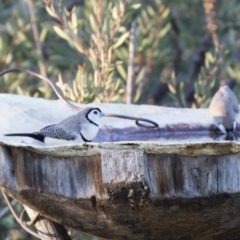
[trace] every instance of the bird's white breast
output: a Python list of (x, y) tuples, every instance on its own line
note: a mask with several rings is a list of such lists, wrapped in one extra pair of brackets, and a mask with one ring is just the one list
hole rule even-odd
[(99, 127), (91, 123), (83, 123), (85, 124), (81, 124), (81, 129), (80, 131), (84, 138), (90, 141), (92, 141), (96, 136), (98, 132)]

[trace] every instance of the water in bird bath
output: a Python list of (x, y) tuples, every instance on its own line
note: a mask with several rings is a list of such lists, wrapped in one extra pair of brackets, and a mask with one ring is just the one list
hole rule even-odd
[(94, 141), (97, 142), (112, 142), (129, 141), (129, 142), (133, 141), (156, 142), (165, 144), (170, 143), (202, 143), (207, 142), (236, 141), (240, 141), (240, 132), (234, 132), (236, 133), (229, 132), (228, 134), (224, 134), (220, 132), (215, 129), (205, 129), (201, 128), (190, 130), (184, 129), (180, 130), (180, 129), (176, 130), (170, 129), (164, 128), (166, 129), (133, 129), (129, 128), (127, 129), (100, 129), (98, 134)]

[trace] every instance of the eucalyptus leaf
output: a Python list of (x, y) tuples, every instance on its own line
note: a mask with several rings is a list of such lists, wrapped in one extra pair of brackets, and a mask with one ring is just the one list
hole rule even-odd
[(122, 33), (121, 37), (119, 37), (117, 41), (116, 40), (115, 45), (114, 43), (112, 47), (113, 49), (117, 48), (124, 43), (129, 36), (129, 32), (127, 32), (123, 34)]
[(54, 31), (59, 35), (57, 36), (59, 36), (64, 39), (68, 41), (68, 42), (72, 42), (72, 40), (70, 36), (62, 29), (58, 26), (54, 25), (56, 26), (53, 26)]

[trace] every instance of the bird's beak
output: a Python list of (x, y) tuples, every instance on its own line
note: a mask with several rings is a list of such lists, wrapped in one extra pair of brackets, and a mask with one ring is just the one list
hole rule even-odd
[(100, 114), (100, 117), (104, 117), (105, 115), (102, 111)]

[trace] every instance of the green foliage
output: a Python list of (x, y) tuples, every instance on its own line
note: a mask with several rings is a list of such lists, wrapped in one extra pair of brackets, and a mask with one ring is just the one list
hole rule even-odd
[(175, 72), (173, 72), (170, 80), (168, 84), (169, 94), (169, 96), (174, 102), (177, 107), (186, 107), (186, 103), (184, 95), (184, 83), (182, 80), (178, 85), (176, 77), (174, 73)]
[[(33, 71), (40, 72), (40, 63), (45, 65), (46, 71), (49, 77), (56, 76), (61, 71), (74, 71), (76, 68), (80, 58), (78, 54), (73, 50), (52, 31), (52, 27), (48, 21), (48, 16), (42, 1), (36, 1), (34, 8), (39, 35), (39, 39), (41, 42), (42, 53), (39, 55), (36, 50), (36, 43), (33, 36), (31, 21), (29, 14), (28, 6), (25, 1), (21, 0), (22, 1), (1, 1), (0, 28), (0, 72), (1, 70), (13, 67), (20, 67), (33, 70)], [(16, 75), (5, 75), (2, 79), (1, 77), (0, 86), (1, 92), (7, 92), (23, 94), (25, 95), (49, 97), (49, 90), (43, 93), (37, 89), (40, 86), (45, 86), (42, 82), (36, 80), (31, 77), (21, 73)], [(63, 48), (65, 52), (63, 55)]]
[[(39, 72), (40, 68), (39, 62), (43, 61), (49, 77), (59, 75), (58, 86), (70, 100), (84, 103), (91, 102), (124, 102), (127, 78), (128, 54), (130, 26), (133, 19), (137, 22), (135, 55), (134, 60), (134, 102), (146, 101), (160, 72), (166, 63), (170, 61), (169, 48), (164, 47), (168, 33), (171, 27), (168, 17), (171, 10), (158, 1), (153, 5), (148, 3), (131, 0), (126, 1), (117, 0), (113, 1), (86, 1), (84, 5), (76, 6), (70, 11), (66, 11), (64, 1), (59, 1), (57, 5), (50, 1), (45, 1), (45, 13), (40, 2), (36, 0), (35, 11), (38, 22), (39, 40), (42, 45), (42, 54), (37, 54), (28, 12), (25, 8), (24, 2), (20, 2), (18, 8), (14, 3), (5, 5), (8, 18), (12, 18), (13, 11), (16, 11), (16, 20), (8, 22), (6, 30), (9, 39), (2, 37), (6, 46), (10, 38), (10, 44), (8, 52), (3, 44), (1, 61), (5, 64), (1, 70), (11, 67), (21, 66)], [(27, 80), (25, 74), (18, 74), (17, 77), (12, 75), (6, 75), (0, 86), (3, 91), (14, 92), (27, 95), (50, 97), (51, 93), (47, 86), (33, 80)], [(16, 32), (22, 46), (16, 41)], [(4, 22), (5, 17), (0, 22)]]
[[(240, 44), (239, 39), (240, 5), (237, 0), (232, 1), (226, 5), (224, 0), (218, 7), (218, 38), (221, 45), (221, 61), (217, 61), (214, 72), (209, 79), (205, 79), (211, 66), (207, 66), (207, 58), (212, 54), (214, 59), (213, 45), (206, 49), (204, 63), (199, 71), (194, 70), (192, 60), (199, 57), (197, 50), (202, 48), (202, 41), (207, 34), (206, 19), (203, 6), (203, 1), (198, 0), (181, 2), (175, 0), (165, 1), (145, 1), (129, 0), (99, 1), (95, 0), (87, 1), (79, 1), (80, 4), (69, 8), (69, 1), (44, 1), (36, 0), (31, 8), (30, 0), (12, 1), (1, 1), (0, 30), (0, 70), (12, 67), (23, 67), (44, 74), (55, 80), (65, 96), (71, 100), (82, 103), (97, 102), (126, 102), (126, 87), (128, 79), (130, 34), (132, 21), (136, 23), (134, 31), (134, 57), (132, 66), (133, 76), (133, 89), (132, 98), (135, 103), (152, 103), (165, 105), (187, 107), (206, 107), (213, 93), (220, 84), (220, 79), (234, 78), (240, 82), (239, 48)], [(47, 98), (55, 97), (49, 86), (23, 73), (18, 73), (17, 75), (9, 74), (1, 78), (0, 85), (1, 92), (8, 92)], [(168, 94), (162, 93), (162, 97), (157, 94), (162, 90), (157, 88), (160, 82), (168, 85)], [(194, 91), (193, 102), (188, 99), (186, 89), (189, 85), (193, 85)], [(34, 26), (38, 29), (38, 39), (33, 31)], [(36, 20), (34, 24), (31, 13), (35, 13)], [(40, 52), (37, 46), (38, 41), (41, 47)], [(240, 92), (240, 87), (236, 87), (236, 92)], [(153, 97), (154, 93), (158, 97)]]
[[(207, 33), (205, 23), (204, 10), (202, 6), (203, 2), (199, 0), (176, 3), (176, 0), (164, 1), (138, 1), (132, 0), (124, 1), (120, 0), (110, 1), (87, 1), (67, 11), (66, 7), (69, 1), (45, 1), (45, 5), (41, 0), (34, 1), (34, 9), (30, 9), (29, 1), (11, 1), (1, 1), (0, 32), (0, 70), (12, 67), (23, 67), (37, 72), (44, 73), (56, 81), (65, 96), (74, 101), (83, 103), (96, 102), (126, 102), (126, 87), (128, 79), (130, 32), (132, 21), (136, 22), (133, 67), (133, 102), (138, 103), (151, 102), (157, 104), (186, 107), (206, 107), (213, 93), (220, 84), (219, 79), (234, 78), (240, 81), (239, 76), (240, 69), (238, 52), (239, 44), (239, 3), (235, 0), (228, 4), (228, 8), (222, 3), (219, 7), (219, 25), (218, 36), (221, 47), (221, 60), (215, 65), (216, 70), (209, 80), (204, 79), (209, 67), (203, 64), (200, 71), (193, 74), (192, 59), (199, 57), (197, 51), (202, 45), (201, 41)], [(1, 92), (8, 92), (47, 98), (55, 97), (48, 85), (22, 73), (15, 75), (9, 74), (1, 78), (0, 85)], [(30, 14), (31, 10), (35, 13), (41, 51), (37, 51), (36, 39), (33, 33), (33, 26)], [(159, 82), (168, 84), (168, 95), (159, 96), (160, 101), (153, 98), (153, 94), (157, 95), (162, 89), (157, 89)], [(193, 103), (186, 98), (186, 88), (191, 83), (195, 90)], [(213, 46), (205, 50), (205, 56), (212, 52)], [(176, 61), (178, 51), (180, 51), (180, 58)], [(240, 92), (240, 87), (236, 87), (236, 92)], [(165, 75), (169, 70), (170, 76)], [(205, 87), (208, 91), (202, 91)], [(179, 65), (178, 70), (175, 65)]]
[[(213, 54), (210, 52), (205, 52), (205, 65), (201, 68), (197, 78), (194, 84), (195, 93), (194, 94), (194, 100), (191, 106), (193, 108), (207, 108), (209, 105), (212, 97), (217, 90), (218, 85), (216, 80), (217, 76), (217, 72), (219, 57), (219, 52)], [(170, 98), (174, 101), (177, 107), (187, 107), (187, 103), (185, 97), (185, 90), (184, 81), (180, 81), (178, 85), (175, 74), (172, 74), (172, 78), (168, 85)]]
[[(58, 82), (58, 85), (65, 95), (72, 100), (79, 102), (122, 102), (125, 97), (125, 92), (127, 77), (128, 55), (128, 50), (130, 30), (129, 27), (133, 18), (137, 23), (136, 46), (135, 53), (136, 57), (135, 62), (141, 55), (141, 62), (137, 62), (138, 68), (135, 74), (135, 102), (137, 102), (142, 94), (144, 88), (148, 85), (145, 79), (150, 78), (154, 74), (152, 71), (147, 74), (147, 69), (151, 69), (153, 64), (158, 64), (163, 65), (167, 58), (168, 51), (157, 52), (163, 47), (160, 40), (164, 39), (171, 26), (169, 22), (165, 21), (170, 11), (167, 7), (161, 10), (162, 4), (159, 2), (156, 9), (145, 3), (139, 3), (139, 1), (125, 1), (117, 0), (115, 1), (90, 1), (86, 2), (84, 7), (75, 8), (70, 12), (62, 11), (62, 5), (59, 5), (57, 10), (52, 3), (48, 3), (46, 7), (49, 14), (59, 22), (52, 27), (57, 35), (67, 41), (70, 46), (81, 54), (85, 56), (88, 61), (81, 63), (75, 79), (67, 85), (63, 84), (62, 80)], [(146, 25), (150, 26), (146, 29)]]

